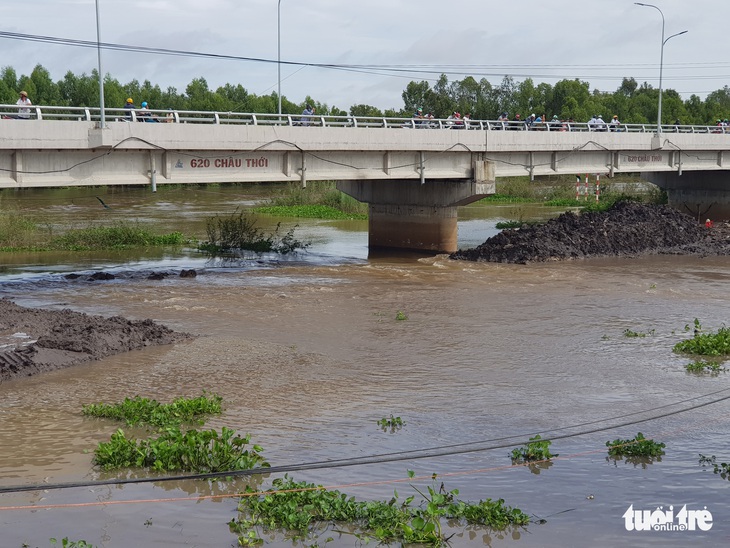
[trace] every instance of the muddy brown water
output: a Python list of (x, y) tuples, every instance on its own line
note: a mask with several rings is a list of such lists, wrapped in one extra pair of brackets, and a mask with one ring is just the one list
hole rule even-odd
[[(15, 257), (0, 278), (0, 294), (26, 306), (68, 308), (89, 313), (155, 320), (199, 336), (190, 342), (129, 353), (0, 386), (0, 487), (108, 479), (91, 466), (91, 450), (119, 426), (111, 421), (83, 418), (82, 405), (140, 395), (164, 401), (209, 391), (224, 397), (225, 412), (206, 423), (215, 429), (225, 426), (250, 434), (273, 466), (437, 448), (464, 452), (363, 465), (294, 472), (294, 478), (334, 487), (363, 499), (389, 500), (395, 488), (403, 499), (414, 492), (405, 480), (408, 469), (425, 478), (434, 473), (464, 500), (502, 499), (535, 517), (531, 526), (502, 532), (456, 526), (453, 546), (727, 546), (730, 542), (730, 483), (698, 465), (698, 454), (730, 460), (728, 400), (705, 404), (730, 395), (730, 373), (704, 377), (684, 372), (689, 359), (672, 353), (673, 344), (691, 335), (683, 329), (697, 318), (713, 332), (728, 322), (729, 258), (657, 257), (626, 260), (605, 259), (521, 266), (456, 262), (443, 257), (368, 257), (364, 227), (301, 222), (301, 232), (316, 240), (306, 257), (287, 261), (207, 262), (191, 251), (149, 256), (36, 259)], [(48, 546), (50, 537), (84, 540), (98, 546), (233, 546), (237, 540), (225, 524), (236, 515), (236, 497), (208, 497), (238, 493), (244, 485), (183, 481), (0, 494), (0, 547)], [(708, 508), (714, 519), (710, 531), (626, 531), (623, 516), (631, 504), (635, 510)], [(654, 463), (607, 462), (605, 441), (636, 436), (638, 431), (667, 444), (666, 455)], [(509, 452), (535, 434), (560, 436), (550, 448), (560, 456), (544, 468), (510, 467)], [(516, 209), (465, 210), (459, 236), (481, 244), (496, 219), (518, 215)], [(115, 271), (120, 277), (107, 282), (66, 281), (63, 273), (100, 268)], [(147, 280), (148, 270), (199, 268), (196, 279)], [(383, 432), (375, 423), (391, 414), (402, 417), (406, 425), (397, 433)], [(355, 537), (328, 532), (331, 546), (357, 546)], [(256, 200), (221, 191), (217, 204)], [(269, 546), (292, 546), (280, 536), (266, 539)], [(432, 481), (423, 478), (410, 483), (422, 489)], [(625, 338), (626, 329), (648, 336)], [(189, 208), (209, 212), (212, 203)], [(274, 475), (255, 484), (266, 488)], [(398, 310), (408, 319), (396, 321)]]

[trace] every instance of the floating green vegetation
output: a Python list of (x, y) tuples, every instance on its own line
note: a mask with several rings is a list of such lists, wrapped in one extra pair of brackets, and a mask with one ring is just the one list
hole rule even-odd
[(243, 470), (259, 467), (270, 467), (261, 455), (262, 447), (254, 444), (250, 450), (245, 447), (250, 443), (250, 435), (242, 436), (236, 435), (234, 430), (224, 427), (219, 434), (216, 430), (199, 431), (191, 430), (184, 432), (176, 427), (167, 427), (159, 437), (142, 440), (127, 438), (122, 430), (118, 429), (111, 437), (110, 442), (100, 442), (94, 452), (93, 463), (106, 470), (113, 470), (123, 468), (148, 468), (159, 472), (182, 471), (204, 473)]
[(530, 438), (528, 443), (519, 448), (513, 449), (510, 455), (513, 464), (526, 463), (537, 461), (545, 461), (557, 456), (559, 454), (551, 454), (549, 448), (552, 442), (549, 440), (543, 440), (539, 434), (534, 437)]
[(363, 213), (345, 212), (330, 206), (324, 205), (292, 205), (290, 206), (263, 206), (254, 208), (250, 211), (257, 213), (272, 215), (282, 217), (309, 218), (336, 220), (368, 220), (368, 215)]
[(395, 319), (398, 321), (404, 321), (408, 319), (408, 317), (404, 311), (398, 310), (396, 313)]
[(638, 332), (627, 328), (623, 333), (624, 337), (629, 338), (643, 338), (648, 335), (655, 336), (655, 330), (653, 329), (647, 332)]
[(707, 457), (699, 453), (699, 463), (703, 468), (707, 466), (713, 466), (713, 474), (719, 474), (722, 479), (730, 479), (730, 464), (722, 462), (718, 464), (716, 461), (716, 456)]
[[(690, 339), (677, 343), (673, 348), (674, 353), (679, 353), (709, 356), (725, 356), (730, 355), (730, 329), (723, 327), (719, 329), (716, 333), (703, 333), (702, 326), (696, 317), (694, 323), (694, 336)], [(685, 326), (685, 330), (690, 330), (689, 326)]]
[(613, 441), (606, 441), (609, 456), (616, 458), (631, 457), (659, 457), (664, 455), (665, 444), (655, 442), (650, 439), (646, 439), (640, 431), (634, 439), (616, 439)]
[(394, 417), (392, 413), (389, 418), (384, 417), (377, 421), (377, 423), (381, 428), (384, 432), (390, 430), (392, 434), (396, 431), (401, 429), (405, 424), (405, 423), (400, 416)]
[(159, 403), (155, 400), (140, 397), (130, 398), (125, 398), (122, 403), (111, 404), (97, 403), (83, 406), (82, 414), (89, 416), (109, 418), (125, 422), (128, 426), (143, 425), (149, 425), (161, 428), (189, 423), (204, 424), (203, 417), (210, 414), (220, 414), (222, 410), (222, 397), (215, 395), (204, 395), (194, 398), (181, 397), (168, 404)]
[[(319, 535), (327, 533), (330, 526), (347, 525), (348, 533), (354, 535), (362, 545), (373, 541), (383, 544), (397, 543), (402, 546), (425, 545), (436, 547), (448, 546), (448, 539), (443, 533), (442, 522), (449, 519), (452, 527), (459, 523), (501, 530), (511, 525), (522, 526), (529, 524), (529, 517), (520, 510), (505, 505), (504, 500), (480, 500), (477, 504), (457, 500), (458, 490), (445, 491), (442, 483), (439, 489), (429, 486), (426, 493), (412, 486), (423, 499), (419, 505), (414, 505), (415, 495), (400, 501), (397, 490), (388, 502), (374, 501), (356, 501), (354, 497), (310, 483), (298, 482), (286, 475), (274, 480), (272, 489), (260, 494), (247, 487), (248, 494), (240, 499), (238, 519), (230, 520), (229, 525), (232, 532), (239, 535), (239, 546), (249, 546), (263, 543), (263, 536), (271, 536), (283, 530), (288, 540), (297, 540), (317, 543)], [(330, 536), (325, 542), (335, 540)], [(413, 477), (413, 472), (409, 471), (409, 477)]]
[(199, 249), (211, 255), (241, 250), (246, 250), (258, 253), (273, 252), (281, 254), (288, 254), (308, 247), (309, 243), (301, 242), (294, 237), (295, 226), (283, 235), (279, 234), (280, 224), (277, 225), (273, 233), (266, 234), (256, 226), (257, 219), (239, 210), (227, 216), (217, 215), (206, 220), (206, 232), (209, 239), (199, 245)]
[(703, 360), (697, 360), (685, 365), (685, 369), (689, 372), (694, 373), (709, 373), (717, 375), (721, 372), (727, 371), (727, 368), (724, 367), (719, 363)]

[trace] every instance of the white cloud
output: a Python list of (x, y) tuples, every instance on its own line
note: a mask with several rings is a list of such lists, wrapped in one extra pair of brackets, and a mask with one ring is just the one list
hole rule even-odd
[[(514, 74), (517, 82), (530, 75), (536, 83), (574, 77), (591, 82), (591, 87), (612, 92), (626, 76), (658, 86), (661, 18), (656, 9), (636, 6), (629, 0), (516, 0), (505, 4), (480, 0), (403, 0), (399, 1), (281, 0), (281, 55), (284, 62), (391, 65), (445, 65), (431, 74), (412, 72), (393, 76), (282, 65), (282, 93), (289, 99), (299, 103), (307, 94), (320, 101), (343, 108), (362, 102), (384, 108), (402, 106), (401, 93), (410, 80), (436, 80), (439, 72), (453, 66), (450, 81), (470, 74), (498, 85), (505, 74)], [(101, 17), (102, 41), (115, 43), (268, 59), (270, 63), (219, 60), (103, 51), (103, 70), (124, 83), (136, 79), (183, 90), (193, 78), (204, 77), (213, 89), (226, 83), (240, 84), (255, 94), (269, 93), (277, 89), (277, 13), (280, 0), (98, 0)], [(689, 33), (666, 42), (664, 60), (664, 88), (674, 88), (688, 98), (691, 93), (702, 95), (725, 86), (730, 78), (730, 63), (720, 28), (710, 22), (730, 20), (730, 2), (662, 0), (660, 6), (666, 19), (665, 36), (687, 29)], [(95, 0), (29, 0), (22, 3), (4, 2), (0, 9), (0, 31), (96, 41)], [(96, 50), (1, 38), (5, 65), (13, 66), (19, 74), (27, 74), (40, 63), (58, 80), (68, 71), (87, 74), (97, 67)]]

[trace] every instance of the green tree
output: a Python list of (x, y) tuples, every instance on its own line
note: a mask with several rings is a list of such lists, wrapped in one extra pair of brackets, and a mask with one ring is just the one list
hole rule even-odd
[(357, 105), (353, 105), (350, 109), (349, 113), (353, 116), (372, 117), (382, 117), (383, 115), (380, 109), (370, 105), (361, 104)]
[(434, 108), (430, 103), (432, 93), (428, 82), (426, 81), (417, 82), (411, 81), (407, 85), (402, 94), (402, 98), (404, 103), (404, 108), (407, 113), (414, 113), (418, 108), (422, 108), (426, 111), (430, 111)]

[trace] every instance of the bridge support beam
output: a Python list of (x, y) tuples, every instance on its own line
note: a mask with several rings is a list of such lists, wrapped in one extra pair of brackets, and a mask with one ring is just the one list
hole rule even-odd
[(424, 179), (423, 183), (417, 179), (338, 181), (336, 188), (356, 199), (369, 204), (369, 245), (370, 249), (389, 248), (448, 253), (457, 251), (457, 231), (458, 206), (471, 203), (495, 192), (494, 166), (489, 162), (475, 162), (475, 180), (446, 180)]
[(708, 218), (715, 220), (730, 220), (730, 194), (726, 191), (730, 183), (730, 174), (726, 171), (685, 171), (680, 175), (675, 172), (652, 172), (644, 174), (644, 178), (667, 192), (669, 206), (695, 217), (701, 222)]

